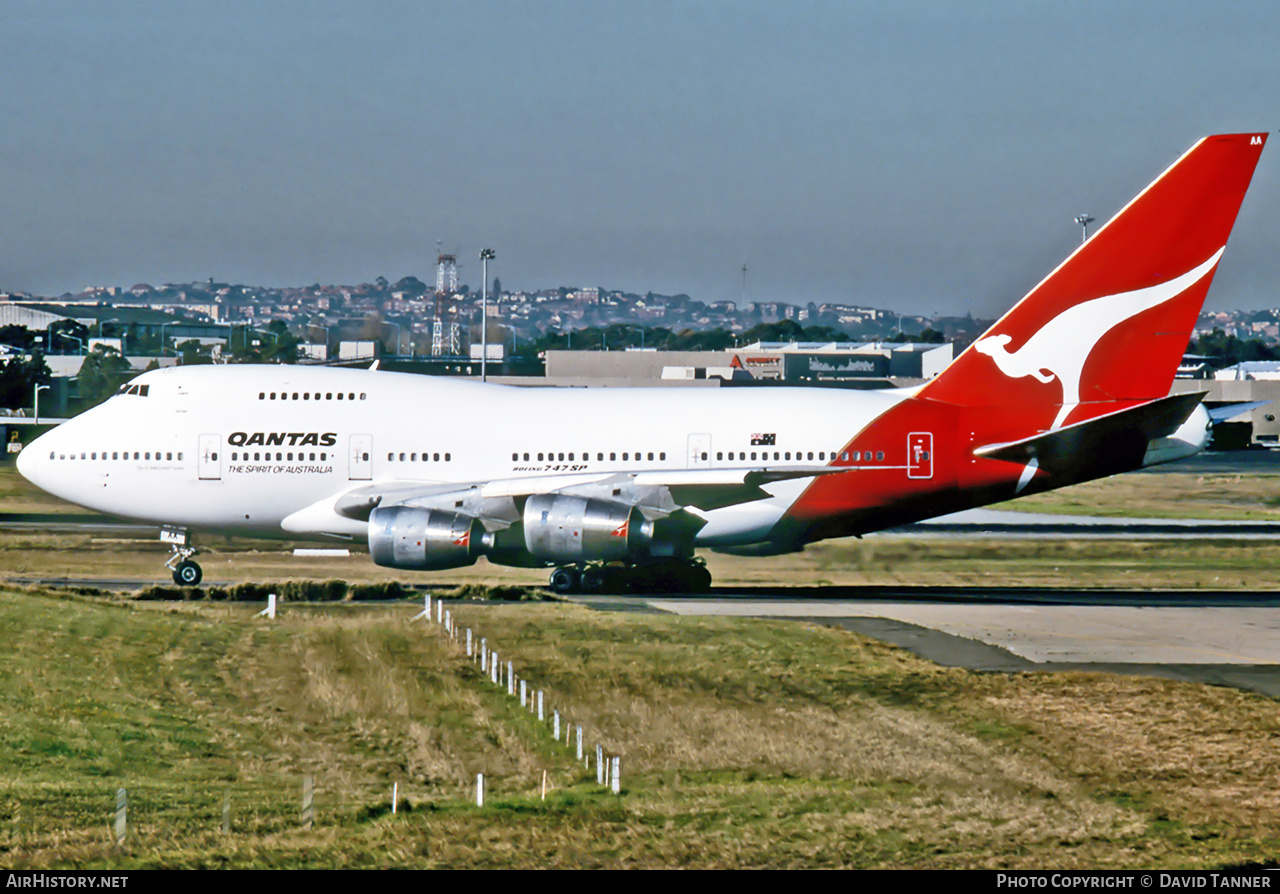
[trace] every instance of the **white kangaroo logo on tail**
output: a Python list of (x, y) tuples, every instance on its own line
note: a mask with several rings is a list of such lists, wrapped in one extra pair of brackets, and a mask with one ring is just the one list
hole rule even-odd
[(1013, 338), (1005, 333), (989, 336), (976, 341), (973, 349), (991, 357), (1003, 374), (1010, 378), (1032, 377), (1045, 384), (1058, 379), (1062, 386), (1062, 407), (1050, 428), (1057, 428), (1080, 400), (1080, 380), (1085, 363), (1100, 340), (1114, 327), (1140, 313), (1174, 298), (1196, 283), (1213, 269), (1225, 249), (1221, 248), (1206, 261), (1179, 277), (1154, 286), (1092, 299), (1070, 307), (1052, 319), (1015, 351), (1009, 352), (1006, 346)]

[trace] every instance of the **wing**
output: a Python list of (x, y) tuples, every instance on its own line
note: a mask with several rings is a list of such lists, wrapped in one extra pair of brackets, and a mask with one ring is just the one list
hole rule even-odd
[(560, 494), (610, 502), (637, 509), (648, 519), (663, 519), (690, 508), (700, 514), (724, 507), (766, 499), (772, 495), (763, 487), (773, 482), (831, 474), (846, 470), (827, 466), (790, 466), (774, 468), (657, 470), (628, 473), (578, 474), (498, 479), (484, 482), (436, 484), (395, 480), (359, 486), (316, 503), (285, 518), (281, 528), (297, 534), (319, 534), (346, 539), (363, 533), (373, 510), (380, 507), (407, 506), (445, 511), (475, 518), (489, 531), (505, 529), (520, 520), (525, 498), (541, 494)]

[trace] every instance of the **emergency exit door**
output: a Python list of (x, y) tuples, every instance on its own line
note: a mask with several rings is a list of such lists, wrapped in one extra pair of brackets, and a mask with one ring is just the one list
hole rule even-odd
[(202, 480), (221, 480), (221, 434), (200, 434), (197, 454), (198, 460), (198, 477)]
[(929, 479), (933, 477), (933, 438), (932, 433), (923, 433), (917, 432), (908, 434), (907, 449), (908, 453), (907, 464), (908, 479)]
[(348, 467), (350, 480), (370, 480), (372, 476), (372, 436), (367, 434), (350, 435), (349, 448), (349, 458)]

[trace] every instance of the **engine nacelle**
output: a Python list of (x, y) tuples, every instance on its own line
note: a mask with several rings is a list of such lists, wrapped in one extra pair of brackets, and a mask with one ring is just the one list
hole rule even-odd
[(532, 495), (526, 502), (523, 515), (523, 526), (525, 546), (529, 553), (540, 559), (561, 563), (616, 560), (645, 554), (652, 542), (653, 526), (633, 507), (613, 502), (566, 495)]
[(474, 517), (437, 510), (405, 506), (392, 506), (373, 509), (369, 518), (368, 541), (371, 555), (376, 564), (388, 567), (418, 570), (441, 570), (472, 565), (483, 550), (483, 529)]

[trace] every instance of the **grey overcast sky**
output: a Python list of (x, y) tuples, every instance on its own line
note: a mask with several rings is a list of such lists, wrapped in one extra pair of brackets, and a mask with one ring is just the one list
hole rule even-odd
[[(437, 241), (461, 257), (463, 281), (479, 287), (479, 248), (497, 249), (490, 271), (509, 289), (591, 285), (739, 301), (746, 262), (748, 300), (849, 301), (917, 313), (996, 314), (1036, 284), (1080, 239), (1072, 216), (1085, 211), (1104, 221), (1204, 133), (1275, 130), (1280, 99), (1280, 3), (1158, 0), (1091, 2), (833, 2), (726, 0), (412, 0), (408, 2), (145, 2), (6, 0), (0, 6), (0, 288), (55, 295), (92, 286), (208, 279), (262, 285), (363, 282), (412, 274), (431, 280)], [(1280, 305), (1279, 143), (1265, 152), (1210, 299), (1210, 308)]]

